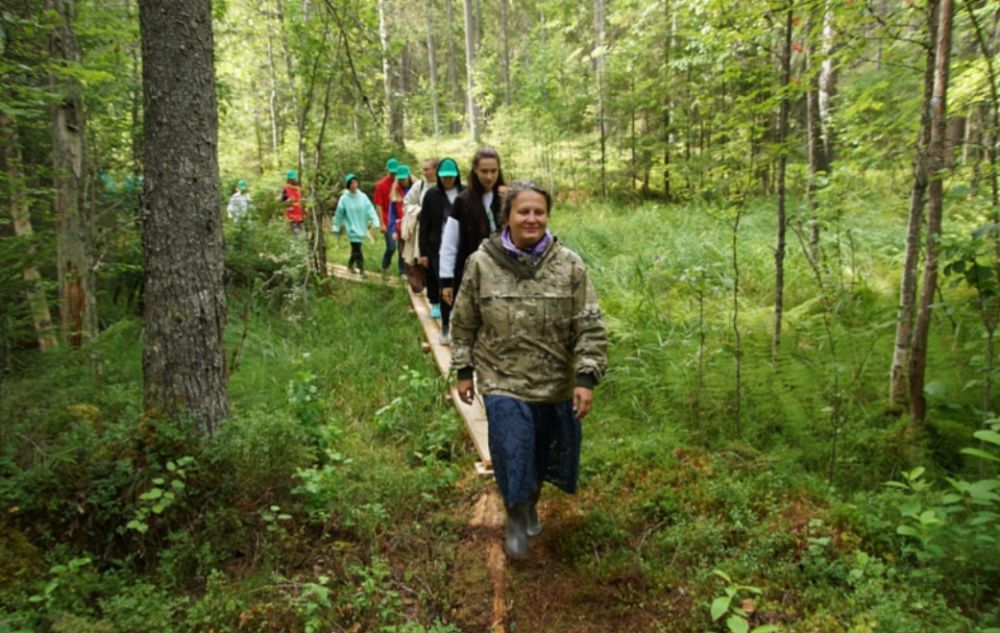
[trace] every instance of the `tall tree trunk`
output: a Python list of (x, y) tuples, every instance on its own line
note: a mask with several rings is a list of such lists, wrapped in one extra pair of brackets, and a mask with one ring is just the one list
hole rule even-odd
[(431, 0), (425, 0), (425, 11), (427, 35), (428, 64), (429, 68), (429, 87), (431, 102), (433, 134), (437, 137), (440, 133), (440, 116), (439, 111), (437, 81), (436, 54), (433, 32), (433, 23), (432, 19), (433, 11), (433, 5)]
[[(991, 220), (995, 223), (1000, 223), (1000, 190), (997, 185), (1000, 181), (1000, 176), (997, 172), (998, 140), (1000, 133), (1000, 87), (998, 87), (998, 73), (993, 60), (995, 52), (985, 36), (983, 29), (976, 16), (971, 3), (967, 1), (964, 5), (975, 30), (977, 43), (981, 54), (987, 66), (987, 77), (991, 97), (988, 110), (989, 114), (989, 120), (988, 131), (986, 135), (986, 152), (991, 167), (990, 172), (991, 205), (992, 209)], [(1000, 24), (1000, 13), (995, 13), (995, 18)], [(998, 32), (994, 31), (994, 37)]]
[(381, 54), (383, 77), (383, 84), (385, 104), (385, 122), (387, 138), (396, 143), (396, 121), (397, 117), (393, 83), (393, 77), (390, 58), (390, 47), (387, 12), (388, 13), (387, 0), (378, 0), (377, 4), (379, 19), (379, 35), (381, 47)]
[[(453, 92), (453, 98), (450, 110), (456, 109), (456, 104), (464, 101), (460, 85), (457, 76), (457, 68), (458, 64), (457, 51), (454, 34), (454, 0), (444, 0), (446, 6), (447, 22), (448, 59), (447, 60), (447, 82), (449, 87)], [(457, 117), (453, 115), (449, 117), (450, 119), (450, 130), (453, 134), (459, 132), (460, 126)]]
[(272, 156), (276, 165), (280, 163), (279, 147), (281, 134), (277, 102), (278, 98), (277, 76), (275, 65), (272, 37), (268, 28), (267, 43), (267, 60), (269, 76), (269, 86), (268, 99), (269, 113), (271, 128), (271, 142)]
[(787, 140), (789, 112), (790, 107), (788, 94), (790, 81), (791, 52), (793, 17), (792, 0), (788, 1), (786, 11), (784, 42), (781, 61), (781, 87), (782, 95), (779, 108), (778, 137), (779, 150), (777, 184), (777, 232), (775, 252), (775, 307), (774, 328), (772, 344), (772, 362), (777, 366), (779, 358), (783, 312), (784, 266), (787, 221), (786, 216), (786, 196), (785, 179), (788, 155), (786, 144)]
[[(93, 266), (94, 253), (91, 222), (86, 207), (86, 150), (85, 117), (80, 83), (68, 74), (52, 74), (52, 89), (60, 95), (60, 101), (52, 110), (52, 126), (55, 205), (57, 223), (58, 267), (60, 294), (60, 316), (63, 335), (74, 347), (97, 334), (96, 281)], [(50, 34), (49, 44), (51, 57), (56, 64), (77, 64), (80, 60), (80, 53), (74, 30), (75, 9), (73, 0), (46, 0), (46, 8), (59, 16), (59, 24)]]
[(822, 47), (823, 60), (821, 66), (818, 91), (818, 104), (822, 134), (823, 146), (825, 157), (824, 161), (828, 170), (832, 167), (834, 161), (835, 145), (834, 131), (830, 125), (832, 110), (831, 102), (836, 93), (837, 74), (834, 56), (836, 49), (834, 14), (831, 8), (831, 0), (827, 0), (826, 9), (823, 20)]
[(464, 0), (465, 38), (466, 78), (466, 117), (470, 135), (476, 144), (480, 143), (480, 132), (478, 122), (478, 117), (475, 99), (474, 70), (475, 55), (474, 22), (474, 9), (472, 5), (472, 0)]
[(393, 123), (392, 139), (397, 146), (404, 147), (405, 143), (405, 104), (410, 90), (408, 77), (410, 69), (409, 43), (404, 41), (395, 75), (395, 85), (394, 96), (396, 103), (394, 110), (395, 116)]
[[(22, 166), (22, 157), (16, 124), (12, 117), (0, 110), (0, 139), (2, 143), (8, 193), (8, 198), (15, 236), (28, 240), (32, 238), (33, 232), (29, 209), (29, 199), (27, 194)], [(45, 290), (37, 267), (28, 265), (21, 271), (26, 285), (27, 301), (40, 349), (44, 351), (56, 348), (58, 344), (52, 321)]]
[(502, 79), (504, 87), (504, 102), (505, 106), (510, 107), (511, 103), (510, 58), (509, 33), (509, 0), (500, 0), (501, 41), (502, 45), (501, 56), (501, 67)]
[(904, 402), (907, 394), (907, 371), (909, 367), (913, 334), (913, 315), (917, 284), (917, 274), (924, 206), (928, 179), (928, 147), (930, 142), (932, 122), (931, 115), (931, 101), (933, 94), (936, 58), (936, 45), (938, 25), (939, 0), (929, 0), (927, 25), (929, 40), (925, 64), (923, 102), (921, 132), (913, 166), (914, 180), (911, 192), (900, 292), (893, 357), (890, 369), (889, 406), (896, 407)]
[(210, 0), (174, 0), (168, 6), (158, 0), (140, 0), (140, 27), (142, 35), (146, 165), (142, 215), (142, 239), (144, 255), (144, 397), (146, 410), (174, 417), (191, 416), (202, 433), (213, 433), (228, 414), (227, 388), (228, 378), (222, 338), (227, 313), (222, 276), (224, 268), (217, 154), (217, 109), (213, 59), (212, 8)]
[[(669, 201), (672, 197), (671, 184), (671, 158), (670, 149), (672, 138), (672, 108), (671, 99), (672, 91), (667, 88), (663, 106), (663, 153), (664, 169), (663, 174), (664, 198)], [(670, 72), (670, 63), (674, 34), (674, 22), (671, 10), (670, 0), (664, 0), (665, 22), (666, 35), (664, 39), (664, 72), (668, 74), (668, 81)]]
[(594, 29), (596, 54), (594, 60), (596, 82), (598, 126), (600, 153), (600, 179), (602, 196), (606, 197), (608, 193), (606, 168), (607, 164), (607, 137), (608, 131), (605, 116), (605, 97), (604, 93), (605, 73), (605, 12), (606, 0), (594, 0)]
[[(130, 40), (129, 45), (130, 69), (131, 76), (130, 97), (131, 155), (131, 165), (134, 171), (141, 171), (141, 167), (143, 155), (142, 112), (142, 95), (139, 42)], [(133, 10), (136, 0), (130, 0), (126, 3), (129, 22), (131, 23), (134, 17)]]
[(820, 222), (817, 216), (817, 205), (815, 194), (818, 179), (825, 177), (829, 169), (826, 149), (823, 139), (824, 124), (821, 106), (821, 78), (825, 61), (818, 68), (814, 34), (815, 22), (813, 8), (810, 12), (806, 28), (806, 75), (808, 79), (808, 88), (806, 94), (806, 118), (809, 171), (806, 195), (809, 208), (811, 229), (810, 242), (810, 255), (815, 263), (819, 263)]
[(947, 111), (947, 91), (949, 78), (953, 11), (952, 0), (941, 0), (939, 12), (939, 24), (936, 41), (934, 82), (931, 110), (932, 123), (928, 157), (931, 178), (928, 187), (928, 219), (923, 282), (914, 335), (910, 366), (909, 386), (911, 423), (916, 430), (923, 426), (926, 415), (926, 404), (924, 394), (926, 359), (931, 313), (937, 283), (938, 253), (943, 211), (943, 180), (946, 163), (945, 142)]

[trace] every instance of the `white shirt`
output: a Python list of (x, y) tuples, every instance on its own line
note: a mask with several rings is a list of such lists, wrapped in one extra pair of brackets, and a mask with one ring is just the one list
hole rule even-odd
[(227, 206), (227, 213), (233, 222), (246, 218), (249, 207), (250, 207), (251, 199), (249, 195), (238, 190), (231, 196)]

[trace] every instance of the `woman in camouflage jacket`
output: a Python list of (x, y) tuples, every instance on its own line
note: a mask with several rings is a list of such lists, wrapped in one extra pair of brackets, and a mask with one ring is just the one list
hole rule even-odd
[(546, 480), (570, 494), (576, 491), (581, 440), (581, 420), (589, 412), (593, 389), (605, 371), (607, 335), (595, 293), (579, 256), (561, 245), (547, 229), (552, 196), (532, 183), (516, 182), (506, 195), (501, 214), (504, 230), (483, 243), (469, 259), (452, 316), (452, 369), (457, 371), (459, 396), (468, 404), (474, 398), (473, 371), (484, 398), (488, 421), (488, 440), (496, 480), (508, 512), (504, 547), (511, 557), (527, 556), (527, 539), (541, 533), (536, 510), (542, 482)]

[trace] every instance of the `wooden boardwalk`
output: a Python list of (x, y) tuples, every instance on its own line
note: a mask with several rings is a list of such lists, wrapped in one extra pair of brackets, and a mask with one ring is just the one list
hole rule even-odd
[[(384, 276), (378, 273), (367, 273), (364, 277), (349, 271), (346, 266), (330, 264), (328, 268), (330, 273), (339, 278), (356, 282), (379, 283), (395, 287), (404, 286), (409, 295), (411, 305), (421, 324), (425, 337), (424, 350), (430, 353), (443, 377), (448, 375), (451, 359), (450, 347), (439, 344), (438, 339), (440, 331), (438, 321), (430, 317), (430, 307), (424, 293), (413, 293), (409, 286), (396, 275)], [(480, 458), (476, 466), (477, 472), (482, 475), (492, 475), (492, 468), (487, 437), (487, 423), (484, 406), (481, 397), (478, 393), (471, 405), (466, 405), (459, 397), (457, 388), (453, 385), (449, 387), (450, 397), (463, 420)]]

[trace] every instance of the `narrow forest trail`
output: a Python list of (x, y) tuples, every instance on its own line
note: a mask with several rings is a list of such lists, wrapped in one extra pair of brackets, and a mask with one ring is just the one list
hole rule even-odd
[[(538, 506), (544, 529), (539, 537), (531, 541), (529, 557), (522, 561), (508, 561), (502, 543), (505, 516), (502, 501), (494, 485), (488, 485), (483, 492), (477, 492), (460, 513), (467, 518), (450, 576), (454, 611), (451, 616), (463, 631), (487, 631), (491, 633), (593, 633), (610, 631), (639, 632), (663, 630), (663, 617), (685, 614), (691, 609), (690, 597), (681, 589), (670, 591), (659, 600), (647, 604), (649, 589), (639, 577), (596, 578), (586, 573), (586, 559), (602, 556), (603, 546), (597, 542), (584, 542), (585, 508), (593, 505), (586, 490), (576, 495), (544, 494)], [(446, 377), (451, 359), (449, 347), (438, 344), (439, 325), (432, 317), (424, 294), (413, 293), (397, 275), (367, 274), (364, 278), (340, 265), (329, 265), (330, 275), (352, 282), (404, 287), (409, 295), (412, 310), (420, 322), (426, 339), (423, 348)], [(476, 472), (467, 474), (466, 481), (492, 475), (486, 441), (486, 419), (480, 395), (471, 406), (461, 402), (454, 387), (449, 388), (450, 396), (465, 423), (482, 460), (476, 464)]]
[[(482, 607), (490, 613), (489, 630), (495, 633), (507, 633), (509, 611), (507, 567), (501, 537), (504, 521), (502, 503), (495, 489), (491, 487), (479, 497), (471, 508), (468, 529), (473, 538), (467, 543), (470, 551), (463, 553), (470, 558), (478, 558), (486, 571), (486, 584), (492, 596), (483, 596)], [(340, 265), (328, 265), (328, 271), (336, 277), (360, 283), (378, 283), (397, 287), (403, 285), (409, 296), (412, 309), (421, 324), (425, 336), (424, 350), (429, 353), (443, 376), (447, 376), (451, 359), (450, 348), (439, 343), (440, 325), (430, 317), (430, 308), (424, 293), (415, 293), (395, 275), (370, 274), (363, 277)], [(464, 421), (481, 459), (476, 465), (477, 476), (492, 476), (486, 433), (486, 418), (481, 397), (477, 394), (475, 401), (469, 406), (461, 401), (455, 388), (451, 387), (448, 394)]]

